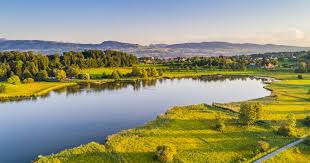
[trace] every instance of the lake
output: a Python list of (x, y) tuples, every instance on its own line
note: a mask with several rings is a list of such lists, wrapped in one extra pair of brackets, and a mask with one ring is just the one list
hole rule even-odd
[(144, 124), (153, 119), (158, 115), (165, 112), (172, 106), (205, 103), (212, 104), (212, 102), (217, 102), (221, 103), (248, 100), (270, 95), (270, 91), (263, 88), (265, 84), (259, 79), (247, 77), (229, 77), (223, 76), (219, 77), (213, 76), (213, 77), (170, 79), (165, 79), (134, 82), (118, 82), (102, 84), (83, 84), (51, 92), (47, 95), (43, 97), (13, 102), (4, 102), (0, 103), (0, 162), (11, 163), (27, 163), (36, 158), (37, 155), (45, 155), (58, 152), (61, 150), (94, 141), (104, 143), (105, 137), (118, 131), (139, 126)]

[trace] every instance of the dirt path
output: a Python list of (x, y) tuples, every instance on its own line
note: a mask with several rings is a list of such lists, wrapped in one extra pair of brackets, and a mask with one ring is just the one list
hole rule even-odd
[(254, 163), (259, 163), (263, 162), (279, 153), (289, 148), (297, 145), (304, 141), (304, 139), (302, 138), (300, 139), (299, 139), (295, 141), (280, 148), (268, 154), (253, 162)]

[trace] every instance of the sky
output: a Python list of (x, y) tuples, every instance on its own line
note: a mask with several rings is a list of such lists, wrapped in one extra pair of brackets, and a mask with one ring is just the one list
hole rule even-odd
[(310, 46), (310, 0), (0, 0), (0, 38), (23, 40), (23, 39), (30, 40), (34, 39), (39, 40), (47, 40), (67, 42), (88, 43), (99, 43), (103, 41), (110, 40), (134, 43), (145, 45), (159, 43), (166, 43), (170, 44), (175, 43), (192, 42), (215, 41), (223, 41), (239, 43), (256, 43), (265, 44), (269, 43), (291, 45), (306, 46)]

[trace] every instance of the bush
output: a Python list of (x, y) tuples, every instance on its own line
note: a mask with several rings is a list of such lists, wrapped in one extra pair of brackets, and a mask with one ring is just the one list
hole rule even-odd
[(21, 84), (20, 78), (16, 75), (14, 75), (10, 77), (7, 82), (11, 84), (18, 85), (16, 84)]
[(258, 151), (263, 152), (265, 152), (269, 150), (270, 148), (270, 144), (268, 142), (264, 141), (258, 141), (257, 143)]
[(105, 72), (103, 72), (101, 77), (105, 79), (106, 78), (110, 78), (110, 75)]
[(298, 75), (297, 78), (299, 79), (303, 79), (303, 76), (302, 75)]
[(161, 162), (171, 162), (173, 160), (176, 153), (176, 150), (174, 146), (170, 145), (161, 145), (157, 147), (155, 157), (156, 155), (156, 159)]
[(90, 75), (87, 73), (80, 73), (79, 75), (78, 73), (78, 78), (84, 80), (90, 80)]
[(23, 80), (23, 83), (33, 83), (34, 81), (35, 80), (31, 78), (27, 78)]
[(6, 89), (6, 86), (3, 84), (1, 84), (0, 87), (0, 93), (4, 93)]
[(216, 116), (217, 124), (215, 126), (216, 130), (223, 132), (225, 130), (226, 126), (225, 125), (225, 121), (221, 114), (217, 114)]

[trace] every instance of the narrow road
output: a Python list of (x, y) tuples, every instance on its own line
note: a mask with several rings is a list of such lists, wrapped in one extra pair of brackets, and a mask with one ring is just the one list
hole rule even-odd
[(297, 145), (304, 141), (304, 139), (302, 138), (300, 139), (295, 141), (280, 148), (268, 154), (253, 162), (254, 163), (261, 163), (281, 152), (289, 148)]

